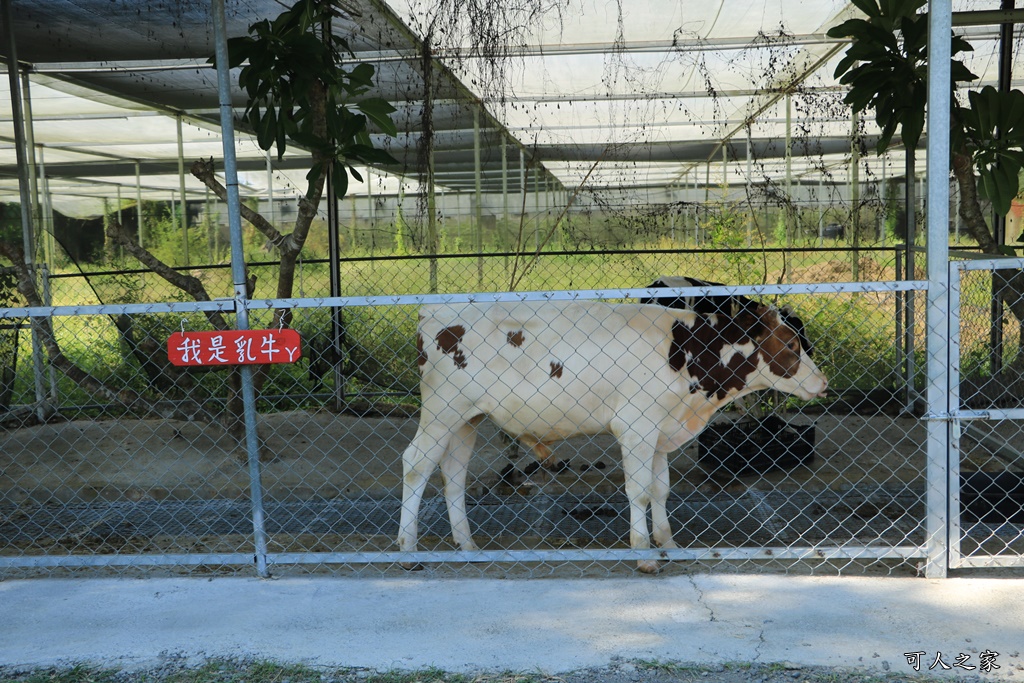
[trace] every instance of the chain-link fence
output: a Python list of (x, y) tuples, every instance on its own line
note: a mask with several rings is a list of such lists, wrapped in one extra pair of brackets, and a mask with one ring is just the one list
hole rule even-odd
[[(935, 539), (925, 528), (930, 493), (948, 482), (927, 480), (926, 429), (914, 397), (925, 390), (923, 338), (942, 331), (925, 323), (922, 282), (896, 279), (894, 250), (813, 251), (800, 266), (797, 254), (756, 252), (759, 266), (736, 266), (736, 253), (659, 250), (625, 253), (461, 256), (448, 258), (366, 259), (343, 262), (342, 297), (329, 297), (327, 264), (304, 264), (296, 301), (250, 301), (250, 327), (268, 327), (273, 305), (288, 305), (304, 342), (300, 362), (256, 367), (257, 459), (248, 446), (241, 373), (230, 367), (182, 368), (168, 362), (166, 341), (173, 332), (213, 330), (207, 313), (218, 308), (230, 320), (233, 302), (138, 304), (131, 297), (157, 291), (146, 273), (97, 274), (87, 277), (95, 305), (82, 306), (81, 278), (52, 277), (51, 295), (56, 314), (20, 329), (12, 401), (0, 411), (0, 567), (5, 572), (52, 572), (75, 567), (118, 566), (120, 572), (162, 566), (178, 571), (250, 571), (255, 557), (276, 573), (325, 569), (375, 573), (401, 572), (400, 562), (458, 574), (571, 572), (592, 575), (632, 569), (635, 559), (670, 559), (666, 572), (707, 565), (794, 571), (914, 571)], [(474, 357), (468, 342), (417, 331), (421, 304), (534, 300), (636, 300), (655, 276), (681, 274), (749, 285), (680, 290), (674, 293), (745, 297), (786, 308), (803, 323), (815, 363), (829, 380), (828, 397), (802, 398), (764, 391), (722, 408), (702, 436), (653, 460), (657, 480), (671, 482), (665, 505), (676, 549), (630, 550), (636, 465), (624, 459), (613, 434), (574, 434), (581, 416), (558, 417), (565, 395), (544, 412), (552, 427), (544, 434), (491, 420), (481, 421), (465, 480), (465, 513), (477, 550), (457, 549), (439, 471), (430, 473), (418, 508), (418, 554), (398, 551), (405, 452), (416, 435), (425, 398), (419, 393), (423, 357), (455, 372), (464, 353), (467, 372), (509, 402), (545, 394), (550, 384), (494, 384), (494, 359)], [(589, 415), (605, 414), (612, 368), (637, 365), (636, 343), (670, 365), (674, 331), (646, 320), (630, 351), (615, 344), (607, 324), (586, 332), (543, 317), (520, 321), (540, 337), (560, 340), (536, 363), (549, 383), (586, 375), (570, 392), (590, 393)], [(1019, 490), (1004, 485), (992, 508), (1018, 505), (997, 533), (964, 502), (961, 488), (961, 555), (1021, 564)], [(960, 347), (965, 359), (988, 348), (990, 285), (963, 281)], [(972, 469), (997, 475), (1014, 470), (998, 456), (1020, 450), (1020, 418), (975, 433), (973, 420), (965, 432), (989, 458)], [(1019, 333), (1008, 314), (1002, 320), (1001, 366), (1009, 371), (1021, 362)], [(627, 396), (638, 420), (665, 403), (648, 380)], [(229, 292), (216, 268), (194, 269), (214, 297)], [(992, 376), (991, 360), (963, 361), (965, 379)], [(690, 371), (694, 350), (676, 356), (675, 379)], [(520, 349), (513, 329), (501, 334), (500, 353)], [(698, 381), (681, 396), (716, 394)], [(1020, 408), (1021, 388), (1010, 386), (1004, 399)], [(519, 288), (511, 294), (512, 274), (523, 274)], [(68, 365), (52, 362), (57, 346)], [(761, 349), (769, 366), (778, 356)], [(444, 406), (466, 391), (445, 395)]]
[(951, 565), (963, 567), (1020, 566), (1024, 555), (1024, 400), (1024, 373), (1022, 367), (1020, 308), (1024, 306), (1019, 294), (1024, 271), (991, 261), (969, 261), (953, 264), (952, 288), (958, 298), (953, 336), (957, 375), (958, 401), (961, 431), (951, 459), (952, 504)]

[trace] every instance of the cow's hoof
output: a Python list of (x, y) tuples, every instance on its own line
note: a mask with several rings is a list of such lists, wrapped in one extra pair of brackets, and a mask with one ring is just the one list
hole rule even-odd
[(408, 563), (404, 562), (399, 564), (404, 570), (409, 571), (422, 571), (424, 568), (424, 564), (417, 562)]
[(652, 561), (641, 560), (637, 562), (637, 566), (640, 572), (653, 575), (659, 573), (660, 569), (659, 561)]

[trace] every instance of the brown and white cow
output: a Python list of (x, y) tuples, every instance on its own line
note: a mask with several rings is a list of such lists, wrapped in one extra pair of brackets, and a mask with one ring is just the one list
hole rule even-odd
[[(777, 311), (764, 307), (732, 317), (637, 304), (582, 302), (475, 303), (425, 306), (421, 311), (417, 339), (421, 377), (422, 410), (418, 432), (403, 454), (403, 499), (398, 540), (400, 550), (413, 551), (417, 548), (418, 512), (429, 476), (440, 465), (454, 541), (463, 550), (476, 550), (470, 531), (465, 504), (466, 477), (479, 421), (488, 416), (499, 428), (534, 448), (579, 434), (612, 433), (620, 444), (631, 519), (630, 545), (634, 549), (650, 548), (646, 511), (651, 508), (654, 543), (663, 548), (675, 548), (666, 507), (669, 492), (668, 455), (695, 437), (719, 409), (738, 397), (759, 389), (773, 388), (806, 399), (824, 396), (828, 382), (802, 348), (796, 332), (780, 322)], [(644, 572), (657, 572), (658, 562), (641, 560), (637, 565)]]

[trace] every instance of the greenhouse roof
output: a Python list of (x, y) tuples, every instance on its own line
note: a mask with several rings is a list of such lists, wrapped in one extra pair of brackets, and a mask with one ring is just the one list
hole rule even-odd
[[(356, 59), (377, 66), (377, 93), (397, 106), (398, 137), (377, 139), (400, 163), (350, 188), (356, 194), (397, 191), (400, 176), (416, 184), (425, 90), (421, 66), (422, 37), (430, 33), (435, 57), (432, 120), (438, 185), (456, 191), (473, 191), (479, 178), (483, 192), (519, 192), (538, 167), (551, 184), (571, 192), (578, 186), (620, 188), (739, 184), (759, 178), (781, 183), (788, 167), (792, 183), (845, 180), (854, 122), (832, 75), (845, 44), (826, 37), (826, 30), (857, 13), (851, 3), (838, 0), (651, 0), (626, 3), (619, 0), (506, 0), (496, 27), (506, 39), (473, 44), (471, 27), (479, 28), (481, 17), (449, 9), (466, 3), (419, 0), (344, 0), (346, 18), (332, 29), (349, 40)], [(17, 57), (29, 73), (28, 104), (37, 164), (43, 168), (56, 202), (135, 194), (165, 199), (179, 190), (179, 128), (187, 194), (200, 197), (204, 187), (186, 171), (193, 159), (221, 156), (216, 74), (208, 63), (215, 41), (209, 0), (9, 0)], [(243, 131), (236, 143), (244, 192), (266, 193), (270, 165), (277, 187), (301, 188), (307, 159), (301, 150), (271, 160)], [(17, 201), (18, 191), (9, 82), (4, 79), (0, 96), (0, 201)], [(998, 29), (989, 16), (958, 28), (976, 47), (967, 64), (986, 83), (996, 82)], [(254, 21), (278, 15), (289, 3), (272, 0), (225, 0), (229, 36), (243, 35)], [(956, 0), (954, 12), (996, 10), (999, 0)], [(870, 155), (863, 162), (879, 176), (903, 171), (898, 153), (887, 160), (888, 172)], [(876, 126), (860, 120), (858, 130), (870, 149)], [(236, 86), (233, 105), (239, 113), (246, 104)], [(475, 126), (479, 129), (479, 176), (476, 171)], [(791, 139), (791, 159), (787, 162), (787, 130)]]

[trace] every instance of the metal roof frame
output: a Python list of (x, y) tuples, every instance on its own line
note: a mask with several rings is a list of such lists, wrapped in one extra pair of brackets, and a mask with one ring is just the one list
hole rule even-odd
[[(855, 11), (845, 0), (761, 0), (764, 17), (783, 16), (798, 27), (791, 31), (770, 25), (751, 31), (751, 4), (745, 0), (719, 0), (708, 9), (686, 6), (687, 17), (709, 17), (708, 25), (650, 26), (637, 33), (637, 23), (620, 15), (618, 33), (587, 16), (574, 17), (557, 31), (538, 29), (516, 50), (525, 72), (498, 101), (474, 91), (466, 64), (451, 66), (457, 45), (435, 49), (433, 114), (436, 182), (454, 192), (473, 191), (478, 177), (484, 193), (530, 191), (535, 174), (521, 172), (520, 163), (541, 168), (543, 186), (575, 187), (591, 166), (625, 169), (625, 161), (641, 169), (608, 181), (614, 187), (662, 183), (663, 172), (647, 173), (640, 165), (678, 163), (667, 182), (679, 184), (710, 167), (717, 174), (722, 156), (743, 166), (749, 132), (756, 159), (762, 160), (806, 153), (838, 160), (849, 157), (850, 123), (841, 113), (821, 112), (811, 134), (815, 145), (796, 149), (778, 144), (787, 125), (783, 106), (788, 94), (837, 98), (842, 91), (831, 79), (831, 70), (843, 44), (824, 36), (828, 26)], [(188, 162), (215, 146), (219, 133), (215, 76), (206, 59), (214, 51), (210, 0), (178, 0), (159, 3), (126, 0), (9, 0), (20, 63), (30, 83), (27, 115), (36, 131), (34, 144), (49, 177), (69, 182), (81, 179), (82, 194), (110, 195), (110, 187), (94, 180), (152, 176), (146, 194), (174, 191), (179, 164), (173, 130), (180, 118), (185, 131), (183, 144)], [(358, 11), (334, 29), (348, 38), (357, 59), (378, 66), (377, 92), (399, 107), (395, 118), (403, 133), (394, 139), (379, 139), (401, 163), (382, 170), (415, 185), (418, 178), (419, 113), (424, 104), (419, 39), (406, 18), (418, 9), (414, 0), (359, 0), (348, 3)], [(955, 9), (981, 10), (954, 18), (975, 41), (994, 40), (996, 31), (989, 23), (1005, 19), (996, 0), (957, 0)], [(284, 0), (227, 0), (228, 35), (242, 35), (253, 21), (275, 16), (289, 3)], [(707, 59), (706, 69), (747, 70), (745, 83), (726, 74), (714, 87), (651, 87), (670, 82), (657, 73), (698, 67)], [(242, 133), (237, 146), (240, 172), (266, 173), (268, 158)], [(163, 144), (114, 140), (114, 132), (140, 126), (148, 117), (151, 128), (165, 131)], [(676, 1), (651, 0), (629, 7), (645, 19), (664, 16), (669, 23), (682, 5)], [(16, 175), (9, 119), (0, 126), (0, 179)], [(759, 49), (774, 50), (785, 63), (763, 78), (754, 72)], [(298, 151), (268, 164), (276, 172), (301, 171), (308, 162)], [(566, 88), (562, 68), (602, 64), (606, 73), (575, 75), (577, 88)], [(98, 139), (87, 141), (62, 139), (60, 130), (91, 125)], [(184, 188), (191, 197), (204, 188), (188, 176)], [(474, 110), (481, 112), (478, 143), (474, 143)], [(675, 82), (700, 86), (700, 79), (682, 74)], [(11, 185), (0, 182), (0, 198), (12, 199)], [(245, 104), (237, 87), (232, 94), (236, 112)], [(476, 173), (474, 144), (480, 144), (480, 173)], [(874, 134), (871, 121), (861, 123), (864, 136)], [(82, 111), (68, 110), (69, 103), (88, 103)], [(552, 89), (541, 93), (537, 84), (551, 81)], [(730, 174), (724, 171), (712, 183), (727, 182)], [(372, 189), (352, 183), (355, 195)], [(110, 142), (101, 138), (104, 124), (111, 132)]]

